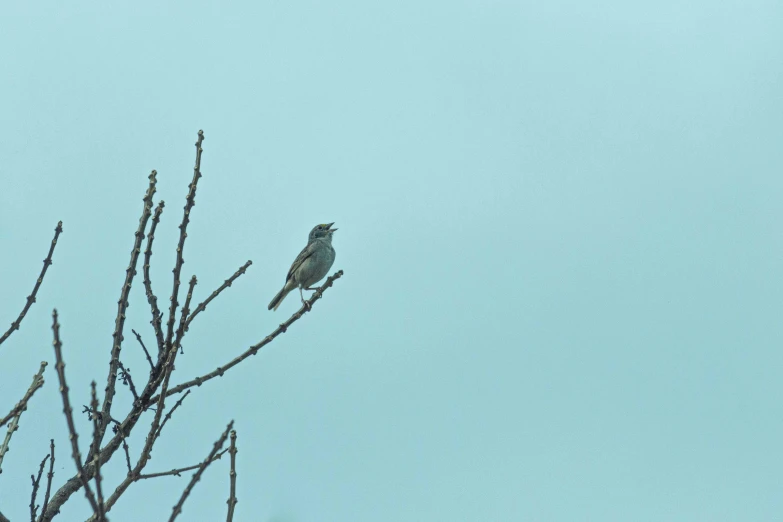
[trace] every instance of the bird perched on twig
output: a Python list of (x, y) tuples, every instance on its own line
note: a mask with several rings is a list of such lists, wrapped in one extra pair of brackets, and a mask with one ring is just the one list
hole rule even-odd
[(310, 232), (307, 245), (298, 255), (289, 269), (284, 286), (278, 294), (273, 298), (268, 307), (269, 310), (276, 310), (287, 295), (294, 289), (298, 287), (303, 305), (307, 306), (301, 290), (317, 290), (310, 287), (323, 278), (329, 271), (335, 259), (335, 251), (332, 245), (332, 235), (337, 229), (331, 228), (334, 223), (316, 225)]

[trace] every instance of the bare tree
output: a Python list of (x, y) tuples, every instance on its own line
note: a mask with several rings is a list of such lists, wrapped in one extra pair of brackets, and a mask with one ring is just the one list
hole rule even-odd
[[(166, 325), (150, 280), (150, 266), (155, 232), (165, 205), (161, 200), (153, 210), (153, 197), (156, 191), (156, 171), (151, 171), (140, 218), (118, 302), (103, 401), (99, 400), (96, 382), (91, 382), (91, 403), (82, 410), (94, 425), (86, 455), (82, 458), (66, 377), (61, 330), (57, 309), (51, 314), (55, 365), (75, 470), (74, 474), (52, 493), (56, 442), (51, 439), (49, 452), (41, 462), (37, 474), (31, 474), (32, 488), (30, 507), (30, 522), (47, 522), (52, 520), (74, 493), (82, 489), (92, 509), (91, 522), (106, 522), (113, 507), (132, 484), (141, 480), (196, 471), (173, 508), (169, 520), (174, 521), (181, 512), (184, 503), (208, 466), (229, 452), (230, 462), (227, 521), (232, 521), (236, 504), (236, 472), (237, 436), (232, 420), (201, 463), (163, 472), (143, 473), (166, 424), (193, 388), (225, 373), (270, 343), (304, 315), (343, 274), (341, 270), (328, 277), (299, 310), (265, 337), (213, 371), (175, 385), (170, 385), (178, 354), (192, 322), (216, 298), (253, 264), (249, 260), (191, 311), (191, 303), (198, 278), (191, 276), (181, 309), (179, 299), (187, 231), (201, 173), (204, 134), (199, 130), (193, 176), (189, 186), (179, 233)], [(150, 309), (154, 357), (149, 351), (140, 334), (132, 331), (150, 366), (143, 385), (136, 382), (122, 361), (125, 324), (129, 297), (145, 238), (146, 244), (142, 269), (144, 289)], [(29, 388), (8, 414), (0, 418), (0, 428), (8, 424), (8, 430), (0, 446), (0, 470), (12, 436), (19, 427), (19, 420), (33, 394), (44, 385), (43, 373), (48, 363), (43, 361)], [(16, 331), (33, 303), (49, 265), (62, 228), (61, 221), (57, 226), (43, 269), (20, 315), (0, 338), (0, 345)], [(146, 411), (154, 412), (140, 454), (132, 456), (127, 440)], [(128, 472), (122, 481), (108, 489), (100, 469), (118, 455), (123, 459)], [(133, 401), (128, 410), (118, 415), (113, 406), (118, 378), (130, 391)], [(49, 464), (43, 505), (37, 505), (37, 496), (47, 460)], [(179, 398), (170, 409), (166, 399), (179, 394)], [(230, 437), (230, 448), (222, 448)], [(9, 520), (0, 513), (0, 522)], [(110, 427), (111, 435), (105, 440)]]

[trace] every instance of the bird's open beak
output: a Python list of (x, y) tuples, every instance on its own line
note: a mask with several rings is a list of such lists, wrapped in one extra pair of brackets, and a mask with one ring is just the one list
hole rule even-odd
[(329, 233), (330, 232), (333, 232), (339, 229), (335, 228), (331, 228), (334, 223), (333, 221), (332, 223), (331, 223), (327, 225)]

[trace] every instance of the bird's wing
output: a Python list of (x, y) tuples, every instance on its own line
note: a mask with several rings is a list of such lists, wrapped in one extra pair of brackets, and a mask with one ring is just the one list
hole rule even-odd
[(302, 264), (306, 259), (312, 255), (315, 250), (316, 244), (314, 243), (310, 243), (301, 251), (292, 264), (287, 275), (286, 280), (290, 280), (293, 274)]

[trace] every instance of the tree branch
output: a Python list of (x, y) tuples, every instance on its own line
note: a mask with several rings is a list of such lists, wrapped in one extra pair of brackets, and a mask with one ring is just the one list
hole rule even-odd
[(247, 268), (252, 264), (252, 260), (248, 260), (245, 264), (236, 271), (229, 279), (225, 280), (223, 284), (210, 295), (206, 300), (199, 304), (193, 312), (187, 319), (186, 326), (186, 331), (193, 320), (199, 313), (205, 310), (207, 305), (214, 299), (224, 290), (232, 285), (235, 280), (246, 272)]
[[(168, 351), (160, 354), (158, 362), (152, 368), (146, 384), (139, 394), (139, 400), (133, 405), (123, 421), (117, 425), (114, 436), (99, 452), (100, 465), (103, 465), (110, 460), (121, 445), (127, 446), (125, 439), (129, 436), (144, 412), (153, 403), (149, 400), (158, 390), (168, 372), (163, 370), (167, 367)], [(82, 472), (70, 478), (54, 493), (48, 506), (42, 513), (40, 522), (48, 522), (59, 513), (61, 506), (77, 491), (83, 486), (83, 478), (92, 479), (96, 470), (96, 459), (88, 459)], [(200, 144), (203, 139), (203, 133), (200, 133), (197, 145), (197, 159), (193, 182), (191, 183), (186, 205), (186, 214), (183, 220), (186, 225), (190, 209), (194, 203), (195, 183), (199, 177), (201, 149)], [(116, 366), (110, 368), (108, 382), (113, 386), (117, 376), (116, 372), (119, 365), (119, 350), (117, 344), (118, 339), (115, 337), (112, 354), (112, 361)], [(124, 481), (106, 502), (106, 512), (128, 485)], [(184, 226), (180, 226), (180, 244), (178, 248), (178, 259), (180, 257), (186, 231)], [(109, 411), (107, 415), (102, 415), (102, 436), (105, 432), (107, 421), (111, 416)], [(148, 204), (145, 200), (145, 210), (149, 212)], [(175, 278), (178, 284), (179, 274), (175, 272)], [(139, 256), (135, 247), (132, 255)], [(180, 258), (177, 263), (180, 269), (182, 262)], [(114, 390), (112, 386), (112, 393), (106, 397), (113, 396)], [(138, 232), (136, 238), (141, 241)]]
[(237, 435), (235, 430), (232, 430), (230, 434), (230, 446), (229, 450), (230, 456), (230, 495), (227, 501), (228, 507), (227, 518), (227, 522), (232, 522), (235, 508), (238, 501), (236, 497), (236, 477), (237, 477), (235, 460), (237, 451), (236, 444)]
[(226, 429), (221, 436), (215, 443), (207, 458), (200, 464), (196, 472), (189, 483), (186, 487), (177, 503), (174, 507), (169, 522), (173, 522), (182, 511), (182, 507), (195, 485), (200, 479), (204, 471), (214, 460), (215, 455), (218, 453), (224, 444), (233, 426), (233, 419), (228, 425)]
[[(138, 477), (150, 458), (152, 449), (160, 433), (161, 419), (165, 406), (165, 397), (174, 363), (184, 330), (185, 318), (189, 312), (189, 304), (192, 298), (193, 290), (198, 281), (194, 275), (190, 281), (185, 304), (181, 312), (182, 316), (177, 332), (176, 343), (168, 349), (166, 360), (161, 369), (162, 384), (161, 393), (158, 397), (156, 412), (138, 461), (136, 465), (118, 486), (106, 502), (106, 511), (110, 510), (119, 498)], [(157, 386), (151, 378), (145, 392), (152, 386)], [(139, 405), (135, 404), (134, 409)], [(122, 424), (119, 429), (122, 430)]]
[(130, 460), (129, 449), (126, 439), (123, 439), (122, 443), (126, 459), (126, 463), (128, 470), (128, 475), (132, 474), (132, 469)]
[[(173, 469), (169, 471), (156, 473), (139, 475), (136, 479), (137, 481), (146, 479), (157, 478), (165, 476), (175, 476), (180, 477), (182, 473), (199, 468), (202, 463), (182, 468)], [(211, 461), (219, 460), (223, 455), (229, 451), (229, 449), (225, 449), (216, 454)]]
[(141, 346), (150, 365), (150, 371), (153, 372), (155, 367), (155, 366), (148, 351), (141, 338), (140, 334), (139, 334), (133, 329), (132, 328), (132, 333), (136, 336), (137, 340)]
[[(68, 501), (71, 495), (83, 487), (82, 476), (78, 473), (66, 481), (54, 494), (46, 510), (42, 512), (39, 522), (50, 522), (58, 513), (63, 504)], [(115, 435), (100, 452), (100, 461), (102, 465), (109, 461), (138, 421), (143, 410), (135, 405), (123, 422), (119, 424)], [(84, 475), (89, 481), (95, 474), (95, 460), (84, 466)], [(145, 389), (140, 398), (140, 402), (145, 402), (153, 392)], [(109, 507), (107, 502), (106, 511)]]
[[(17, 403), (7, 415), (0, 420), (0, 427), (6, 425), (10, 419), (16, 416), (26, 409), (28, 401), (37, 390), (43, 386), (44, 382), (42, 375), (43, 372), (48, 363), (46, 361), (42, 361), (39, 368), (39, 372), (35, 375), (32, 383), (21, 400)], [(0, 456), (0, 462), (2, 460)]]
[(52, 263), (52, 256), (59, 236), (62, 232), (62, 221), (59, 221), (55, 229), (55, 234), (50, 246), (48, 254), (44, 260), (42, 270), (35, 284), (32, 292), (27, 298), (26, 303), (16, 321), (12, 322), (10, 327), (0, 338), (0, 345), (15, 331), (19, 329), (21, 323), (29, 309), (36, 300), (37, 293), (42, 283), (48, 268)]
[(189, 289), (186, 298), (185, 304), (181, 311), (180, 323), (177, 329), (173, 347), (174, 349), (178, 348), (182, 350), (181, 342), (184, 337), (187, 330), (186, 324), (187, 318), (190, 313), (190, 303), (192, 299), (192, 295), (194, 288), (197, 283), (197, 279), (195, 275), (193, 275), (189, 283)]
[(173, 414), (176, 409), (181, 405), (184, 400), (189, 394), (191, 390), (188, 390), (175, 404), (173, 408), (167, 413), (163, 420), (163, 421), (158, 429), (156, 434), (156, 438), (160, 436), (162, 431), (166, 424)]
[(38, 373), (33, 376), (33, 381), (21, 401), (14, 407), (9, 415), (0, 422), (0, 426), (4, 426), (10, 417), (11, 421), (4, 440), (0, 447), (0, 473), (2, 473), (2, 461), (9, 448), (10, 440), (13, 434), (18, 428), (18, 423), (22, 414), (27, 408), (28, 401), (36, 391), (44, 385), (43, 373), (47, 365), (47, 361), (42, 361), (40, 365)]
[(33, 489), (32, 490), (30, 508), (31, 522), (35, 522), (36, 520), (38, 507), (35, 503), (39, 487), (45, 464), (50, 457), (51, 456), (47, 454), (40, 464), (39, 471), (37, 476), (31, 475)]
[[(271, 342), (279, 335), (285, 332), (289, 327), (306, 313), (312, 310), (312, 305), (321, 298), (324, 292), (338, 279), (343, 275), (343, 271), (341, 269), (327, 279), (325, 283), (315, 292), (311, 298), (307, 301), (308, 305), (304, 305), (286, 321), (283, 323), (269, 335), (256, 344), (247, 349), (246, 351), (228, 363), (206, 374), (176, 386), (168, 390), (167, 395), (172, 395), (183, 391), (194, 386), (200, 386), (205, 382), (216, 377), (221, 376), (229, 369), (235, 366), (252, 355), (254, 355), (263, 347)], [(154, 403), (158, 398), (156, 395), (147, 405)]]
[[(175, 360), (191, 322), (213, 300), (247, 269), (249, 262), (216, 290), (192, 313), (189, 308), (193, 289), (192, 285), (178, 319), (177, 314), (181, 270), (184, 262), (183, 251), (198, 181), (201, 177), (200, 166), (202, 152), (203, 132), (199, 133), (193, 179), (190, 184), (178, 241), (169, 314), (164, 336), (162, 321), (158, 321), (163, 339), (162, 348), (155, 363), (148, 357), (151, 369), (149, 377), (143, 387), (136, 383), (138, 397), (121, 422), (111, 418), (111, 412), (105, 410), (114, 394), (119, 368), (125, 370), (120, 364), (119, 354), (122, 335), (114, 337), (109, 377), (106, 381), (113, 386), (105, 398), (99, 419), (101, 442), (109, 423), (114, 422), (114, 436), (100, 449), (96, 446), (93, 458), (87, 459), (82, 468), (78, 466), (80, 458), (74, 430), (68, 427), (73, 432), (72, 443), (77, 452), (77, 473), (66, 480), (43, 507), (38, 522), (50, 522), (74, 493), (83, 487), (88, 498), (89, 481), (97, 475), (99, 466), (103, 466), (112, 459), (119, 448), (123, 447), (128, 473), (125, 478), (104, 503), (105, 513), (109, 513), (113, 506), (132, 483), (143, 478), (166, 475), (174, 475), (190, 469), (197, 469), (196, 473), (174, 509), (172, 519), (178, 516), (185, 501), (207, 465), (231, 449), (220, 451), (233, 425), (224, 433), (207, 459), (199, 465), (160, 474), (142, 475), (142, 471), (150, 459), (150, 453), (156, 440), (160, 437), (167, 421), (184, 398), (184, 394), (170, 411), (165, 412), (165, 400), (174, 393), (188, 392), (190, 388), (222, 374), (227, 370), (258, 351), (312, 309), (312, 304), (322, 297), (325, 290), (333, 285), (334, 281), (343, 275), (342, 271), (335, 272), (311, 297), (308, 304), (268, 336), (249, 348), (246, 352), (215, 371), (171, 389), (169, 384)], [(127, 440), (144, 413), (156, 405), (155, 418), (147, 434), (147, 440), (134, 469), (131, 464)], [(149, 264), (152, 248), (149, 235), (145, 256), (145, 265)], [(61, 386), (61, 392), (65, 390), (64, 403), (72, 418), (72, 411), (67, 396), (67, 386)], [(126, 298), (119, 304), (123, 311), (117, 319), (124, 322), (124, 309), (128, 307)], [(139, 257), (138, 246), (132, 253), (132, 260)], [(149, 217), (151, 204), (145, 201), (145, 210)], [(97, 522), (98, 515), (94, 509), (91, 522)], [(138, 245), (143, 237), (144, 227), (140, 236), (137, 232)], [(152, 293), (150, 284), (148, 296), (148, 302)], [(150, 236), (156, 223), (153, 219)], [(119, 324), (115, 320), (115, 334)], [(129, 288), (123, 285), (123, 294)], [(153, 311), (153, 328), (156, 321)], [(175, 328), (177, 318), (180, 327)]]
[(166, 345), (169, 350), (173, 339), (174, 331), (175, 315), (178, 304), (178, 295), (180, 283), (180, 275), (184, 260), (183, 256), (184, 246), (187, 235), (187, 227), (190, 220), (190, 213), (195, 203), (195, 198), (198, 181), (202, 175), (200, 171), (201, 158), (203, 151), (201, 145), (204, 139), (204, 134), (201, 129), (198, 133), (197, 141), (195, 145), (197, 149), (193, 179), (189, 185), (189, 189), (184, 210), (182, 223), (179, 225), (180, 235), (176, 253), (177, 255), (175, 265), (172, 271), (174, 275), (173, 280), (173, 286), (170, 298), (170, 307), (168, 321), (166, 340)]
[[(88, 421), (92, 421), (94, 417), (100, 418), (101, 412), (92, 408), (91, 406), (83, 405), (82, 413), (88, 413)], [(120, 421), (117, 420), (110, 416), (110, 421), (116, 425), (121, 425)]]
[[(97, 509), (94, 514), (97, 518), (99, 522), (106, 522), (104, 501), (102, 489), (102, 480), (99, 449), (100, 440), (98, 441), (100, 425), (99, 419), (97, 415), (93, 415), (93, 443), (94, 447), (90, 454), (95, 455), (95, 477), (94, 475), (97, 497)], [(99, 407), (96, 389), (96, 383), (93, 379), (91, 383), (91, 406), (94, 411)]]
[[(152, 318), (151, 323), (153, 327), (158, 345), (159, 357), (163, 350), (164, 342), (162, 327), (162, 314), (158, 307), (157, 298), (153, 292), (150, 276), (150, 262), (152, 254), (152, 245), (154, 241), (154, 235), (162, 212), (165, 206), (165, 202), (162, 199), (157, 206), (153, 215), (150, 230), (147, 236), (147, 246), (145, 250), (145, 255), (143, 269), (145, 290), (148, 302), (151, 308)], [(153, 366), (151, 360), (150, 365)]]
[(66, 382), (65, 375), (65, 364), (62, 355), (62, 344), (60, 340), (59, 331), (58, 315), (56, 309), (53, 312), (53, 318), (54, 346), (56, 362), (55, 368), (56, 368), (60, 384), (60, 390), (64, 407), (63, 411), (65, 415), (69, 431), (69, 437), (72, 447), (72, 456), (76, 466), (77, 472), (77, 476), (85, 490), (85, 494), (94, 512), (98, 512), (98, 506), (91, 488), (88, 482), (89, 478), (86, 474), (82, 465), (81, 454), (78, 447), (78, 435), (76, 431), (69, 399), (69, 389)]
[[(123, 339), (123, 330), (126, 316), (125, 312), (128, 306), (128, 298), (132, 283), (134, 278), (142, 241), (144, 237), (146, 226), (151, 214), (152, 199), (156, 189), (156, 170), (150, 173), (148, 189), (143, 199), (143, 209), (138, 228), (135, 234), (135, 238), (129, 264), (126, 270), (126, 275), (118, 302), (118, 309), (115, 324), (109, 371), (103, 404), (101, 409), (102, 415), (97, 439), (99, 447), (108, 426), (115, 390), (121, 346)], [(88, 461), (92, 460), (94, 455), (88, 454)]]
[(119, 365), (120, 372), (119, 376), (124, 385), (128, 385), (133, 396), (135, 401), (139, 399), (137, 391), (133, 382), (132, 377), (128, 370), (124, 366), (120, 360)]
[(54, 440), (50, 438), (50, 452), (49, 471), (47, 475), (47, 486), (43, 505), (41, 511), (41, 517), (39, 518), (39, 522), (43, 517), (43, 515), (47, 508), (50, 498), (51, 486), (54, 473), (53, 470), (55, 459), (55, 449)]

